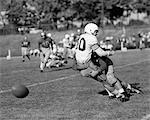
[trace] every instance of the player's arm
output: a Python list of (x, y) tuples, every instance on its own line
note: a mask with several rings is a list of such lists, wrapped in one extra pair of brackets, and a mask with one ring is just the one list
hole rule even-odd
[(98, 54), (100, 56), (108, 56), (114, 54), (110, 51), (105, 51), (100, 47), (98, 43), (97, 43), (92, 46), (92, 50)]

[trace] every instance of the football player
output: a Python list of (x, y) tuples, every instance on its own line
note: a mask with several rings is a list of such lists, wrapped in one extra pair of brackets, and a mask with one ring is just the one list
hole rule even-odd
[(51, 49), (50, 51), (51, 47), (51, 39), (48, 38), (45, 32), (42, 32), (41, 35), (41, 39), (38, 43), (38, 47), (40, 51), (40, 57), (41, 61), (40, 66), (40, 70), (42, 73), (45, 66), (48, 61), (49, 55), (50, 57)]
[[(101, 57), (104, 56), (108, 56), (113, 54), (115, 52), (111, 51), (105, 51), (99, 46), (98, 41), (96, 37), (98, 33), (98, 29), (99, 30), (97, 25), (93, 23), (90, 23), (85, 26), (84, 31), (85, 33), (81, 35), (79, 40), (78, 42), (78, 46), (76, 50), (75, 57), (76, 64), (76, 68), (80, 70), (81, 75), (84, 76), (89, 77), (89, 76), (97, 80), (98, 81), (102, 82), (105, 87), (106, 88), (114, 94), (119, 98), (123, 99), (127, 99), (125, 95), (124, 94), (124, 90), (120, 83), (121, 82), (111, 81), (107, 80), (107, 78), (104, 71), (105, 71), (107, 66), (105, 62), (101, 59), (98, 59), (98, 64), (95, 64), (92, 59), (91, 56), (93, 52), (97, 53), (97, 55)], [(111, 85), (114, 84), (115, 84), (115, 87)]]
[(34, 56), (37, 57), (35, 56), (40, 56), (40, 52), (39, 49), (34, 49), (33, 52)]
[(49, 68), (56, 67), (60, 67), (64, 65), (64, 60), (60, 57), (62, 56), (58, 56), (54, 54), (51, 54), (49, 58), (47, 64), (46, 62), (46, 67)]
[(70, 47), (70, 35), (69, 34), (65, 34), (65, 38), (63, 40), (63, 46), (64, 50), (63, 53), (63, 57), (66, 63), (67, 63), (68, 55)]
[(22, 58), (22, 62), (26, 61), (25, 60), (25, 56), (26, 57), (30, 60), (30, 51), (29, 53), (30, 47), (30, 42), (27, 36), (26, 35), (21, 43), (21, 48)]
[(53, 51), (53, 46), (55, 43), (55, 42), (52, 38), (52, 37), (51, 33), (47, 33), (46, 36), (48, 40), (49, 38), (51, 50)]
[[(116, 85), (115, 84), (121, 83), (121, 84), (125, 89), (127, 91), (133, 93), (131, 92), (138, 93), (139, 95), (140, 91), (137, 89), (132, 87), (130, 84), (120, 80), (120, 79), (115, 76), (114, 71), (115, 73), (113, 63), (111, 59), (109, 57), (105, 56), (103, 56), (99, 58), (99, 56), (94, 52), (93, 51), (92, 57), (92, 61), (96, 64), (98, 65), (99, 63), (98, 64), (98, 59), (102, 59), (104, 62), (105, 60), (105, 62), (107, 66), (105, 72), (107, 78), (107, 82), (108, 80), (110, 84), (111, 82), (110, 86), (111, 84), (111, 87), (115, 87), (117, 91)], [(112, 93), (105, 87), (106, 91), (107, 91), (110, 98), (111, 98), (118, 97), (116, 96)]]

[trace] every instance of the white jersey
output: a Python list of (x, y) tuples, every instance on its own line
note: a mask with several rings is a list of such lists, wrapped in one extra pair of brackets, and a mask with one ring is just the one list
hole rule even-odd
[(77, 62), (81, 63), (85, 63), (85, 62), (90, 60), (91, 58), (92, 50), (92, 46), (96, 44), (98, 44), (98, 42), (96, 36), (85, 33), (86, 34), (82, 34), (80, 37), (79, 42), (78, 40), (78, 45), (76, 51), (76, 57), (75, 55)]

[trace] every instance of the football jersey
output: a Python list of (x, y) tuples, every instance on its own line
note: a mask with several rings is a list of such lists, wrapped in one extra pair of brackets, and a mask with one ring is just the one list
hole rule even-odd
[(21, 47), (29, 47), (30, 46), (30, 42), (25, 40), (23, 42), (22, 40)]
[(77, 62), (82, 63), (84, 63), (90, 60), (91, 58), (92, 50), (92, 46), (96, 44), (98, 44), (98, 42), (96, 36), (85, 33), (86, 34), (83, 34), (81, 35), (79, 40), (78, 43), (76, 51), (76, 57), (75, 55)]
[(44, 38), (46, 39), (42, 39), (39, 41), (39, 45), (42, 45), (40, 46), (46, 48), (50, 48), (50, 47), (52, 44), (52, 40), (48, 38)]

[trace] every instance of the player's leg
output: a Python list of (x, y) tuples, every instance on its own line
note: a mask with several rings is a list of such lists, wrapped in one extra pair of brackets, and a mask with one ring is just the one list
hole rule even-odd
[(109, 95), (111, 96), (118, 95), (118, 91), (113, 87), (115, 86), (111, 86), (109, 82), (107, 80), (107, 76), (106, 78), (105, 72), (104, 70), (106, 69), (105, 66), (106, 65), (104, 61), (104, 64), (102, 60), (99, 60), (99, 63), (102, 64), (98, 66), (94, 64), (91, 62), (88, 67), (88, 68), (81, 70), (81, 75), (87, 77), (91, 77), (98, 81), (99, 82), (101, 82), (106, 90), (107, 90)]
[(128, 93), (139, 93), (137, 94), (141, 93), (141, 91), (133, 87), (128, 83), (124, 81), (121, 81), (119, 78), (115, 77), (119, 80), (117, 81), (120, 81), (121, 84), (125, 89)]
[(82, 69), (81, 74), (84, 76), (90, 76), (94, 78), (98, 77), (96, 76), (98, 75), (105, 71), (106, 67), (106, 63), (102, 60), (100, 60), (100, 65), (98, 65), (94, 64), (90, 59), (90, 61), (86, 62), (88, 63), (82, 64), (77, 63), (77, 65), (81, 68), (88, 68), (83, 70)]
[(114, 73), (114, 69), (112, 64), (111, 66), (108, 66), (108, 71), (106, 75), (107, 76), (107, 80), (108, 82), (111, 86), (116, 88), (117, 91), (118, 89), (119, 94), (121, 94), (125, 92), (119, 80), (115, 77)]
[(25, 48), (23, 47), (21, 47), (22, 58), (22, 62), (25, 62)]
[(46, 67), (46, 63), (47, 63), (51, 53), (50, 49), (46, 48), (44, 48), (43, 51), (44, 51), (44, 55), (43, 66), (42, 66), (44, 70), (45, 65)]
[(46, 67), (49, 68), (51, 68), (53, 60), (50, 58), (49, 57), (47, 64), (46, 62)]
[(97, 81), (102, 83), (105, 88), (109, 91), (110, 91), (112, 92), (108, 92), (112, 95), (114, 94), (110, 93), (115, 91), (113, 90), (115, 90), (113, 86), (112, 88), (108, 82), (107, 83), (107, 78), (105, 74), (106, 64), (103, 60), (99, 60), (100, 65), (98, 66), (96, 65), (92, 62), (89, 63), (89, 67), (87, 69), (81, 70), (81, 72), (82, 76), (91, 77), (95, 79)]
[(68, 55), (68, 48), (64, 47), (63, 56), (64, 62), (67, 63)]
[(30, 53), (28, 47), (26, 50), (26, 56), (28, 59), (29, 61), (30, 59)]
[(40, 68), (41, 72), (43, 72), (44, 66), (44, 53), (42, 48), (41, 47), (40, 58)]
[[(107, 82), (105, 84), (104, 82), (105, 90), (106, 88), (108, 92), (110, 90), (109, 86), (113, 87), (114, 89), (115, 87), (114, 91), (111, 90), (110, 92), (116, 96), (118, 99), (120, 97), (124, 99), (122, 100), (124, 100), (128, 99), (126, 95), (125, 96), (125, 91), (122, 85), (115, 76), (114, 73), (113, 63), (112, 60), (107, 57), (102, 57), (101, 59), (106, 62), (107, 66), (106, 71)], [(112, 97), (111, 95), (110, 97)], [(99, 64), (99, 61), (98, 62)], [(107, 85), (108, 84), (110, 85)]]

